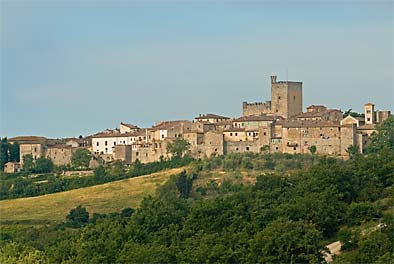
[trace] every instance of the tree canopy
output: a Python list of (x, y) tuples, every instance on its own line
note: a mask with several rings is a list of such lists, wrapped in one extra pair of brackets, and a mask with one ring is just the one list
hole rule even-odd
[(89, 168), (89, 163), (91, 159), (91, 154), (89, 150), (85, 149), (77, 149), (72, 155), (71, 162), (73, 167), (81, 169), (85, 169)]
[(167, 151), (173, 155), (175, 157), (180, 158), (189, 150), (190, 146), (189, 142), (184, 139), (178, 138), (168, 144), (167, 147)]

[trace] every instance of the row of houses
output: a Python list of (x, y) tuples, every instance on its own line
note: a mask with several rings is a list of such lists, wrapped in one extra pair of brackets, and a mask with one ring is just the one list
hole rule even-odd
[(106, 130), (84, 138), (48, 139), (41, 137), (19, 137), (8, 139), (12, 143), (17, 141), (20, 145), (21, 164), (24, 155), (31, 154), (33, 158), (46, 157), (52, 160), (54, 164), (59, 166), (70, 164), (72, 155), (78, 148), (85, 148), (90, 150), (94, 157), (99, 157), (107, 162), (115, 160), (123, 160), (126, 164), (130, 164), (138, 160), (143, 163), (151, 162), (170, 157), (167, 148), (168, 144), (176, 139), (181, 138), (189, 142), (191, 155), (197, 158), (209, 157), (213, 155), (223, 155), (231, 153), (266, 151), (272, 153), (278, 152), (282, 153), (301, 154), (310, 153), (310, 147), (315, 145), (317, 154), (336, 156), (345, 158), (349, 155), (347, 151), (350, 146), (356, 146), (360, 152), (364, 151), (369, 136), (376, 130), (376, 126), (386, 119), (391, 115), (390, 111), (375, 111), (373, 103), (364, 104), (364, 117), (356, 117), (348, 116), (344, 118), (342, 111), (335, 109), (329, 109), (323, 105), (312, 105), (306, 108), (306, 112), (302, 112), (302, 82), (277, 81), (274, 75), (271, 79), (271, 100), (264, 103), (243, 103), (243, 117), (233, 118), (212, 114), (201, 114), (192, 120), (180, 120), (159, 122), (149, 128), (141, 128), (134, 124), (121, 123), (117, 129)]

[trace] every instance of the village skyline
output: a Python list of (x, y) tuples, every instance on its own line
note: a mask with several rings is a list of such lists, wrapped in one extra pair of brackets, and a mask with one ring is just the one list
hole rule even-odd
[(263, 101), (269, 98), (269, 76), (278, 75), (283, 80), (298, 80), (304, 82), (304, 95), (303, 110), (311, 104), (322, 104), (330, 108), (363, 112), (364, 103), (373, 102), (380, 110), (393, 110), (393, 44), (392, 2), (334, 2), (304, 3), (300, 2), (216, 3), (154, 3), (132, 2), (113, 3), (43, 2), (6, 2), (1, 3), (2, 20), (1, 31), (1, 136), (38, 135), (49, 137), (66, 137), (92, 134), (107, 128), (113, 128), (121, 122), (133, 123), (146, 128), (165, 120), (193, 119), (197, 114), (214, 113), (231, 117), (239, 117), (243, 114), (240, 105), (243, 101)]

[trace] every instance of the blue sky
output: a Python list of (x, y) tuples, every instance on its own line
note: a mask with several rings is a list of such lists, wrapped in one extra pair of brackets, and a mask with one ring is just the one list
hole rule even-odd
[(277, 74), (279, 80), (285, 80), (287, 70), (289, 80), (304, 81), (304, 108), (311, 104), (324, 104), (331, 108), (362, 110), (363, 104), (370, 101), (379, 109), (393, 111), (394, 100), (393, 5), (392, 1), (340, 2), (285, 1), (271, 2), (198, 2), (64, 1), (1, 1), (1, 132), (1, 136), (32, 135), (55, 137), (87, 135), (104, 129), (117, 127), (121, 121), (148, 127), (157, 121), (172, 119), (191, 119), (201, 113), (215, 113), (235, 117), (241, 115), (242, 101), (264, 101), (270, 99), (269, 75)]

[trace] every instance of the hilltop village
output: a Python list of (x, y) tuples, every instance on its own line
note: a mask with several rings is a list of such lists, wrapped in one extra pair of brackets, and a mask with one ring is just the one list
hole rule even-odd
[(192, 120), (179, 120), (159, 122), (150, 128), (141, 128), (133, 124), (121, 123), (118, 129), (108, 129), (93, 135), (77, 138), (50, 139), (36, 136), (24, 136), (9, 138), (7, 142), (20, 144), (20, 163), (14, 162), (6, 163), (5, 172), (14, 172), (19, 170), (23, 163), (23, 156), (29, 154), (35, 159), (42, 157), (50, 158), (55, 166), (70, 165), (73, 153), (78, 149), (83, 148), (87, 149), (92, 153), (94, 158), (91, 163), (91, 167), (97, 166), (98, 159), (108, 162), (115, 160), (123, 160), (127, 165), (139, 160), (142, 164), (170, 157), (167, 148), (168, 144), (177, 139), (185, 139), (190, 145), (189, 154), (196, 158), (201, 158), (239, 152), (262, 152), (273, 153), (277, 152), (295, 154), (311, 153), (310, 149), (313, 145), (317, 154), (335, 156), (345, 158), (349, 155), (348, 150), (350, 146), (356, 147), (358, 151), (362, 153), (369, 136), (375, 131), (375, 127), (391, 115), (390, 111), (375, 111), (373, 103), (364, 104), (364, 117), (354, 117), (350, 115), (343, 118), (343, 111), (336, 109), (330, 109), (323, 105), (309, 105), (303, 113), (303, 82), (287, 81), (278, 81), (276, 76), (271, 76), (271, 101), (251, 103), (242, 102), (242, 116), (237, 118), (226, 117), (214, 114), (201, 114)]

